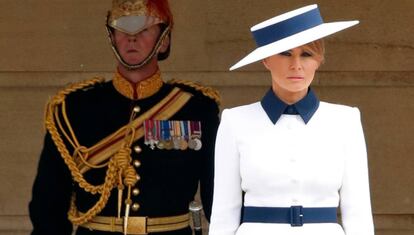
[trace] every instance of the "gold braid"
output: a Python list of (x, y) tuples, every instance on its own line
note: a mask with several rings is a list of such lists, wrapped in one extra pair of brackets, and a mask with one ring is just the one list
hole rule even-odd
[[(65, 112), (65, 99), (68, 94), (77, 90), (103, 82), (103, 78), (95, 78), (87, 81), (74, 84), (59, 92), (56, 96), (52, 98), (47, 107), (45, 114), (45, 127), (49, 132), (60, 154), (71, 173), (73, 180), (79, 184), (82, 189), (93, 194), (99, 193), (101, 196), (95, 205), (85, 213), (80, 214), (75, 203), (75, 194), (72, 195), (71, 206), (68, 215), (69, 220), (75, 225), (79, 225), (88, 222), (102, 210), (108, 201), (111, 191), (114, 187), (123, 188), (123, 183), (130, 188), (137, 182), (138, 178), (137, 174), (134, 168), (128, 163), (132, 162), (130, 145), (132, 141), (125, 140), (123, 147), (109, 161), (106, 173), (105, 182), (101, 185), (95, 186), (87, 182), (80, 171), (75, 161), (75, 157), (79, 156), (83, 162), (84, 158), (83, 154), (88, 155), (88, 152), (99, 146), (95, 146), (88, 148), (79, 145)], [(74, 156), (71, 156), (56, 126), (56, 122), (63, 135), (75, 149)], [(59, 119), (58, 112), (58, 105), (62, 105), (62, 114), (72, 138), (66, 133)], [(119, 175), (124, 177), (124, 182), (117, 181)], [(134, 133), (132, 133), (131, 138), (134, 139)], [(98, 168), (103, 166), (94, 166)]]
[(218, 91), (210, 87), (206, 87), (196, 83), (189, 81), (172, 79), (167, 82), (170, 84), (180, 84), (188, 86), (193, 88), (196, 90), (201, 92), (206, 96), (212, 99), (219, 105), (220, 105), (221, 99), (220, 95)]

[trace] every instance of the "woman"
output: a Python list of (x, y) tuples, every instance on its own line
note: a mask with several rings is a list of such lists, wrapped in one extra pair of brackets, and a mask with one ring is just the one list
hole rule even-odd
[[(294, 235), (373, 235), (374, 231), (371, 211), (366, 150), (359, 109), (347, 106), (320, 102), (310, 87), (316, 71), (324, 60), (324, 50), (322, 38), (326, 36), (357, 24), (358, 21), (323, 23), (317, 5), (311, 5), (280, 15), (254, 26), (251, 30), (259, 47), (231, 68), (231, 70), (261, 60), (273, 79), (271, 88), (260, 102), (224, 110), (216, 141), (215, 160), (215, 181), (210, 235), (265, 235), (269, 234)], [(337, 207), (340, 207), (342, 226), (337, 223)]]

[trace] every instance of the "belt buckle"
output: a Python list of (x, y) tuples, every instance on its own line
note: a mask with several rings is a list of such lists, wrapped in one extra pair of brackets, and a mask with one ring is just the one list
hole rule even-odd
[(292, 227), (298, 227), (303, 226), (303, 206), (291, 206), (290, 209), (290, 223)]
[(128, 219), (127, 230), (127, 234), (142, 235), (148, 234), (147, 233), (147, 217), (129, 217)]

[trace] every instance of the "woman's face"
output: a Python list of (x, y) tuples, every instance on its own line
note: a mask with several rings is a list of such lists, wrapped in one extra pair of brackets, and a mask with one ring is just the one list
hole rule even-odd
[(272, 87), (274, 92), (283, 99), (283, 96), (287, 96), (304, 97), (307, 93), (308, 88), (313, 80), (316, 71), (320, 64), (320, 59), (306, 47), (299, 47), (274, 55), (263, 60), (263, 63), (267, 69), (271, 72), (272, 80)]

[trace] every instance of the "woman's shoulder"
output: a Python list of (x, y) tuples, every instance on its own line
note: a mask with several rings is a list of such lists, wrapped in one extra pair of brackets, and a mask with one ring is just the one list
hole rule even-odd
[(335, 111), (351, 112), (355, 112), (355, 110), (358, 110), (358, 107), (341, 104), (333, 103), (322, 101), (321, 101), (319, 106), (320, 106), (321, 109), (323, 109)]
[(358, 107), (341, 104), (332, 103), (321, 101), (319, 106), (318, 111), (320, 114), (325, 115), (334, 116), (341, 119), (344, 118), (355, 117), (355, 116), (359, 118), (360, 114), (359, 108)]
[(251, 119), (257, 117), (255, 116), (260, 115), (260, 102), (254, 102), (256, 103), (247, 104), (239, 106), (224, 108), (221, 114), (221, 120), (223, 121), (228, 120), (231, 122), (245, 122)]

